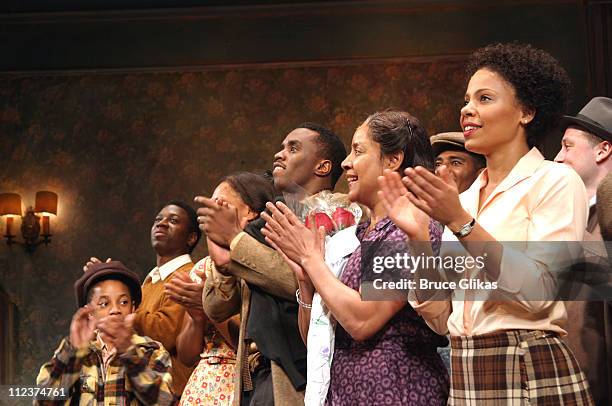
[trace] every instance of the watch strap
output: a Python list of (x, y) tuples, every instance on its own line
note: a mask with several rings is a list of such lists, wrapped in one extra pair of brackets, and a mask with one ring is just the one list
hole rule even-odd
[(457, 237), (461, 238), (466, 236), (470, 234), (471, 233), (476, 222), (475, 218), (471, 218), (473, 219), (469, 222), (463, 225), (457, 232), (453, 232), (453, 234)]

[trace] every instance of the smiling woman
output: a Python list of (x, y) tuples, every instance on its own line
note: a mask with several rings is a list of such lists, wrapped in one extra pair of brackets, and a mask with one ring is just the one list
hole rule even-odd
[[(328, 405), (404, 404), (409, 400), (410, 405), (445, 405), (448, 397), (448, 374), (436, 349), (447, 344), (447, 340), (432, 331), (405, 300), (361, 301), (362, 251), (360, 246), (350, 256), (339, 279), (334, 275), (324, 261), (319, 242), (314, 233), (303, 225), (287, 207), (279, 203), (278, 208), (268, 203), (272, 216), (261, 214), (266, 221), (265, 235), (286, 257), (286, 261), (292, 265), (300, 283), (300, 324), (304, 338), (307, 334), (310, 313), (303, 310), (312, 300), (315, 289), (337, 322), (330, 386), (327, 396)], [(370, 220), (359, 225), (356, 233), (359, 240), (375, 247), (367, 255), (382, 256), (389, 255), (387, 242), (405, 241), (406, 236), (390, 219), (379, 195), (377, 179), (385, 170), (396, 171), (419, 164), (433, 169), (433, 153), (425, 130), (417, 118), (404, 111), (383, 111), (371, 115), (357, 129), (353, 137), (351, 151), (342, 164), (349, 183), (349, 199), (367, 206), (370, 210)], [(441, 231), (437, 223), (427, 218), (421, 226), (435, 246), (439, 243)]]
[(534, 107), (517, 104), (517, 97), (515, 89), (500, 74), (488, 67), (483, 67), (475, 72), (471, 77), (465, 97), (465, 105), (461, 111), (461, 125), (464, 130), (465, 146), (469, 151), (489, 156), (497, 152), (498, 154), (507, 152), (505, 146), (511, 144), (518, 149), (518, 153), (524, 155), (529, 145), (527, 138), (527, 127), (533, 122), (535, 115)]
[[(408, 169), (402, 183), (397, 174), (388, 174), (381, 180), (384, 198), (394, 221), (406, 232), (411, 240), (427, 241), (413, 223), (415, 207), (447, 225), (443, 241), (459, 241), (472, 257), (486, 256), (485, 280), (497, 283), (500, 302), (466, 300), (462, 292), (453, 290), (450, 299), (438, 300), (433, 291), (415, 289), (411, 303), (437, 332), (451, 334), (451, 358), (452, 380), (449, 404), (530, 403), (567, 403), (583, 405), (593, 403), (587, 381), (571, 352), (560, 338), (564, 334), (567, 316), (564, 303), (554, 300), (554, 285), (548, 277), (554, 254), (525, 250), (510, 255), (501, 241), (582, 241), (586, 223), (587, 201), (585, 188), (577, 174), (570, 168), (545, 160), (534, 144), (554, 126), (564, 111), (569, 80), (564, 70), (551, 55), (527, 45), (499, 44), (478, 50), (472, 55), (468, 68), (469, 80), (460, 117), (467, 149), (485, 155), (487, 166), (471, 187), (460, 196), (447, 171), (442, 170), (438, 178), (423, 168)], [(415, 277), (427, 279), (439, 277), (436, 270), (420, 269)], [(540, 295), (536, 298), (528, 294), (535, 290)]]

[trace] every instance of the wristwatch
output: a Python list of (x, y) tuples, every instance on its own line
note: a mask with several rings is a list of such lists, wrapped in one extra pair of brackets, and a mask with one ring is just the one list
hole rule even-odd
[(471, 233), (476, 222), (475, 218), (474, 218), (468, 223), (467, 223), (460, 228), (457, 232), (453, 232), (453, 233), (456, 237), (461, 238), (465, 237)]

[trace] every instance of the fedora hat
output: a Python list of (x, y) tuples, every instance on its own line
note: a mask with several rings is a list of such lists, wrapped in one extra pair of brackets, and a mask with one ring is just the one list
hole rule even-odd
[(564, 130), (570, 126), (577, 126), (585, 129), (589, 132), (607, 141), (612, 142), (612, 99), (605, 97), (595, 97), (584, 106), (576, 116), (563, 116), (561, 120), (562, 129)]
[(136, 307), (140, 304), (142, 297), (141, 288), (139, 278), (136, 274), (119, 261), (111, 261), (103, 263), (97, 263), (89, 267), (75, 283), (74, 286), (75, 294), (78, 307), (83, 307), (87, 302), (87, 295), (90, 289), (97, 283), (104, 280), (118, 280), (126, 284), (130, 290), (131, 298), (134, 302)]

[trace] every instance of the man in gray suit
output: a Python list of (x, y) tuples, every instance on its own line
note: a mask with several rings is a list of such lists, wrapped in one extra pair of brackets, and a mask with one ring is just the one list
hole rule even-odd
[[(585, 239), (585, 250), (587, 255), (605, 256), (605, 250), (602, 243), (602, 250), (596, 249), (600, 245), (594, 242), (602, 240), (598, 219), (596, 191), (601, 182), (612, 170), (612, 99), (603, 97), (595, 97), (575, 116), (564, 116), (562, 120), (563, 136), (561, 149), (555, 158), (556, 162), (564, 163), (572, 167), (580, 176), (585, 184), (589, 198), (589, 214)], [(611, 302), (593, 301), (567, 301), (568, 321), (568, 335), (567, 340), (588, 379), (595, 402), (599, 405), (608, 405), (608, 399), (612, 399), (612, 317)]]

